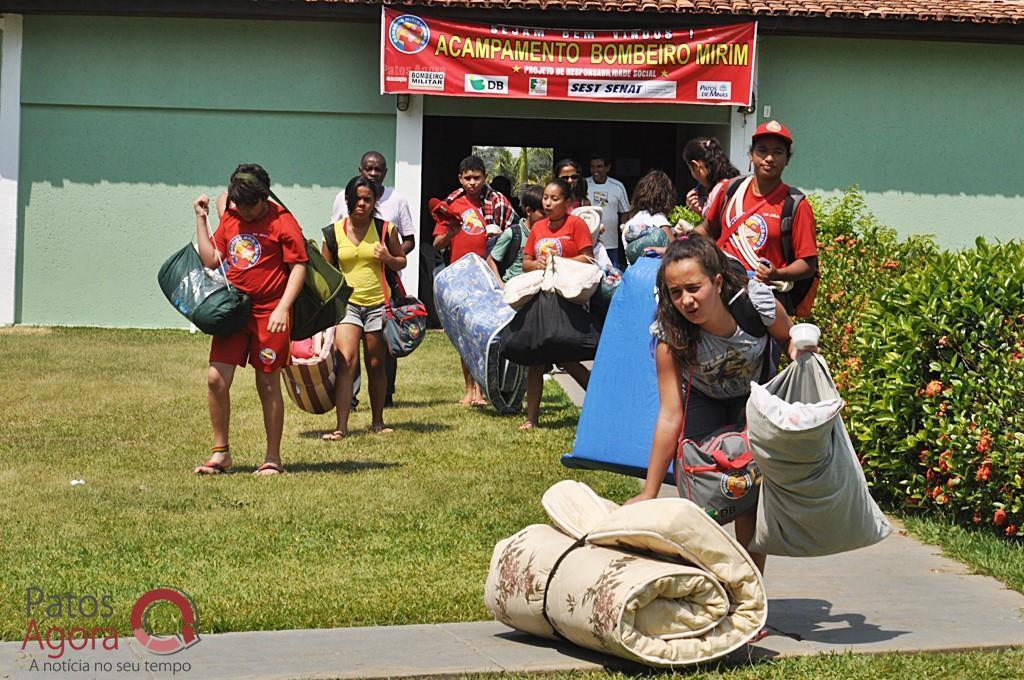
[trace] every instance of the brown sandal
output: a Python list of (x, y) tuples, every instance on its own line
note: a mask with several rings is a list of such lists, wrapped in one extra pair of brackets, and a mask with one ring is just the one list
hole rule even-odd
[[(278, 464), (270, 462), (266, 462), (256, 469), (253, 474), (257, 476), (272, 476), (281, 474), (285, 474), (284, 468)], [(267, 471), (274, 471), (270, 474), (262, 474)]]

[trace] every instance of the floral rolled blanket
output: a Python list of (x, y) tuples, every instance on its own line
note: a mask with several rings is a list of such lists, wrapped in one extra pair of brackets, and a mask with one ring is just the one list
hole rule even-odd
[(655, 499), (622, 507), (602, 498), (581, 482), (561, 481), (548, 489), (541, 502), (555, 526), (532, 525), (495, 545), (485, 589), (485, 602), (498, 621), (522, 631), (548, 638), (563, 638), (581, 646), (653, 666), (666, 667), (701, 663), (724, 656), (748, 642), (767, 622), (767, 600), (761, 575), (740, 545), (698, 506), (686, 499)]

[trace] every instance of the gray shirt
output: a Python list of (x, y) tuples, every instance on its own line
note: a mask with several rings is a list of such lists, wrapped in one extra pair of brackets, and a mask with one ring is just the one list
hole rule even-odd
[(592, 177), (587, 177), (588, 198), (593, 206), (602, 207), (601, 221), (606, 230), (601, 234), (600, 239), (607, 249), (618, 249), (619, 214), (630, 211), (629, 200), (624, 185), (619, 181), (609, 176), (604, 183), (600, 184), (595, 183)]
[[(708, 396), (717, 399), (728, 399), (749, 394), (751, 381), (757, 381), (762, 368), (763, 356), (768, 347), (769, 334), (757, 339), (738, 326), (731, 337), (721, 337), (700, 331), (693, 375), (692, 386)], [(747, 290), (754, 307), (765, 326), (771, 326), (775, 321), (775, 297), (769, 287), (752, 279), (748, 284)], [(650, 331), (660, 340), (664, 340), (660, 327), (655, 321)], [(690, 374), (690, 366), (683, 366), (683, 389)]]

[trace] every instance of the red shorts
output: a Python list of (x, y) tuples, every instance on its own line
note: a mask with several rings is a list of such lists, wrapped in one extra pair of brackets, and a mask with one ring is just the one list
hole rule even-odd
[(214, 336), (212, 340), (209, 361), (244, 366), (250, 363), (256, 370), (268, 373), (288, 365), (290, 357), (290, 329), (277, 333), (272, 333), (267, 329), (270, 314), (251, 315), (246, 326), (231, 336)]

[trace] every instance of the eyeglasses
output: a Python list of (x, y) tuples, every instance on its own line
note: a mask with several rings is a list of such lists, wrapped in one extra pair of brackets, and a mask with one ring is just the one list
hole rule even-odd
[(559, 177), (563, 179), (575, 181), (580, 179), (580, 175), (578, 174), (571, 174), (569, 175), (563, 175)]

